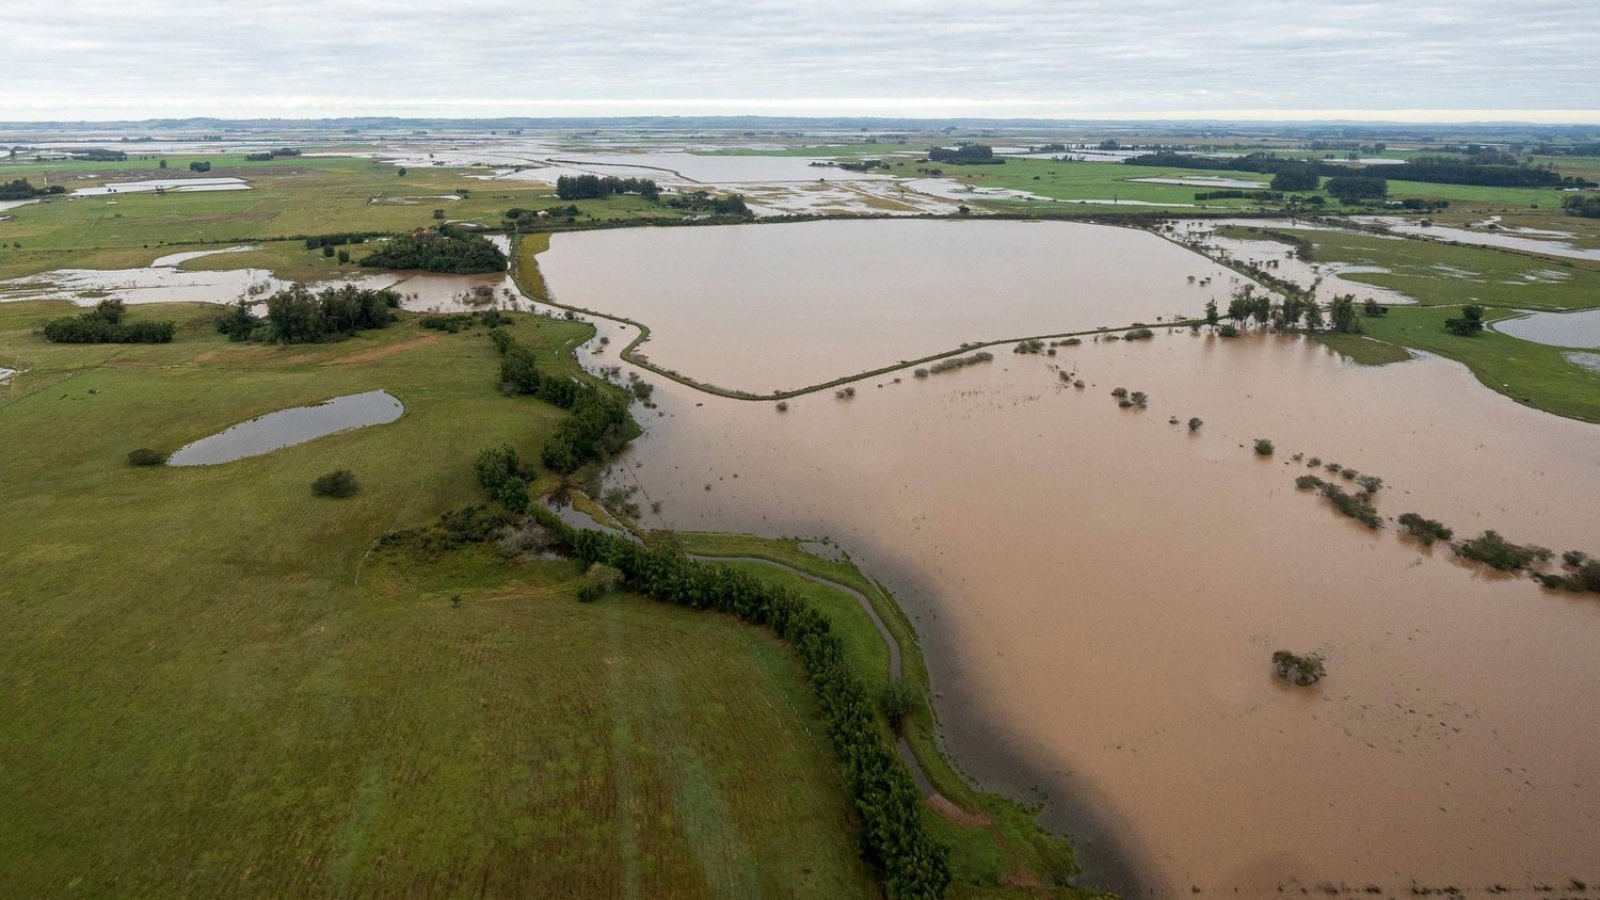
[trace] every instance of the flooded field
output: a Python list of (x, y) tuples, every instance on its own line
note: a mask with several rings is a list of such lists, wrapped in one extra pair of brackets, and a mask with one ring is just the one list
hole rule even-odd
[[(1314, 342), (1262, 334), (1231, 342), (1179, 332), (1144, 343), (1086, 344), (1054, 359), (1000, 352), (995, 362), (921, 379), (871, 378), (848, 400), (811, 394), (777, 413), (771, 404), (721, 400), (666, 382), (655, 392), (662, 411), (615, 471), (663, 506), (647, 523), (682, 528), (832, 536), (874, 575), (889, 581), (916, 620), (935, 670), (938, 707), (957, 758), (989, 785), (1047, 794), (1050, 821), (1071, 826), (1099, 883), (1177, 894), (1380, 887), (1388, 894), (1457, 885), (1479, 896), (1489, 887), (1600, 880), (1600, 755), (1600, 714), (1590, 700), (1600, 688), (1600, 603), (1461, 565), (1442, 547), (1427, 552), (1389, 527), (1370, 532), (1294, 486), (1297, 451), (1385, 478), (1376, 504), (1386, 517), (1417, 510), (1470, 536), (1492, 527), (1516, 541), (1600, 551), (1591, 488), (1600, 472), (1600, 428), (1533, 412), (1482, 388), (1462, 366), (1432, 358), (1381, 368), (1351, 367)], [(1326, 655), (1329, 677), (1314, 688), (1288, 688), (1273, 679), (1268, 658), (1278, 648)], [(1115, 385), (1150, 393), (1148, 410), (1119, 410), (1109, 393)], [(1250, 448), (1257, 436), (1276, 441), (1277, 455), (1260, 458)], [(1082, 391), (1061, 383), (1058, 366), (1088, 382)], [(1168, 420), (1204, 419), (1197, 433)]]
[[(1559, 258), (1600, 260), (1600, 249), (1577, 248), (1564, 238), (1572, 237), (1571, 233), (1534, 229), (1515, 229), (1459, 228), (1436, 225), (1423, 225), (1412, 220), (1395, 217), (1358, 217), (1358, 221), (1381, 225), (1394, 234), (1481, 246), (1516, 250)], [(1484, 225), (1496, 224), (1492, 220)]]
[[(753, 392), (793, 389), (849, 374), (953, 349), (963, 343), (1118, 326), (1200, 314), (1211, 296), (1224, 300), (1237, 274), (1145, 231), (1073, 223), (832, 221), (796, 224), (625, 230), (556, 235), (539, 264), (556, 300), (641, 320), (653, 331), (641, 349), (653, 362), (703, 382)], [(1132, 272), (1119, 261), (1132, 255), (1142, 260)]]
[(1557, 313), (1534, 313), (1524, 317), (1494, 323), (1492, 327), (1496, 330), (1514, 337), (1550, 346), (1566, 348), (1600, 348), (1600, 310), (1588, 310), (1579, 312)]
[(318, 405), (285, 409), (252, 419), (180, 448), (169, 457), (167, 465), (178, 466), (216, 465), (271, 452), (351, 429), (392, 422), (400, 418), (405, 409), (400, 401), (385, 391), (381, 390), (333, 398)]
[(1217, 234), (1216, 229), (1225, 226), (1249, 228), (1317, 230), (1321, 227), (1299, 220), (1240, 220), (1179, 220), (1169, 228), (1168, 234), (1180, 242), (1200, 248), (1207, 254), (1272, 269), (1272, 275), (1308, 289), (1316, 285), (1318, 298), (1324, 302), (1338, 295), (1353, 294), (1361, 301), (1370, 298), (1386, 304), (1408, 304), (1416, 301), (1402, 292), (1350, 279), (1343, 276), (1388, 271), (1377, 267), (1300, 261), (1290, 244), (1263, 237), (1259, 239), (1232, 237)]
[(101, 196), (126, 193), (145, 193), (161, 191), (182, 192), (198, 192), (250, 190), (251, 186), (242, 179), (231, 177), (211, 178), (174, 178), (108, 183), (102, 186), (78, 189), (72, 192), (73, 197)]

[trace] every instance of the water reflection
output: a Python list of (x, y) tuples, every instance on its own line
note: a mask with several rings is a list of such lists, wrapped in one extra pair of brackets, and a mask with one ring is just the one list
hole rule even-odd
[(317, 405), (285, 409), (249, 420), (181, 448), (170, 456), (167, 465), (178, 466), (215, 465), (264, 454), (346, 430), (396, 421), (405, 410), (398, 399), (383, 390), (364, 393), (337, 397)]

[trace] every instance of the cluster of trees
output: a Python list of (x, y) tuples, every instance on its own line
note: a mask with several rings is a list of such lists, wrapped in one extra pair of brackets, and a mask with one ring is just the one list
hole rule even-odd
[(370, 239), (389, 236), (390, 232), (348, 232), (308, 236), (304, 238), (305, 249), (310, 250), (353, 244), (363, 243)]
[(109, 150), (101, 148), (89, 148), (83, 150), (75, 151), (71, 154), (74, 159), (86, 161), (103, 162), (119, 162), (126, 161), (128, 157), (125, 152), (117, 150)]
[(474, 469), (479, 485), (495, 500), (514, 513), (524, 513), (528, 508), (531, 500), (526, 484), (532, 475), (522, 463), (515, 449), (507, 445), (502, 447), (482, 450), (475, 461)]
[(486, 238), (445, 226), (438, 229), (425, 229), (410, 235), (397, 236), (384, 243), (375, 251), (360, 260), (360, 266), (465, 274), (499, 272), (507, 269), (507, 258), (501, 250)]
[(210, 172), (212, 166), (209, 161), (193, 161), (188, 166), (189, 170), (193, 172), (200, 173)]
[(943, 896), (950, 883), (949, 849), (924, 830), (920, 794), (880, 723), (871, 693), (849, 662), (842, 639), (832, 629), (829, 619), (800, 596), (728, 567), (695, 563), (669, 547), (649, 547), (598, 531), (573, 529), (543, 507), (534, 507), (534, 516), (582, 561), (616, 569), (634, 589), (663, 602), (725, 613), (771, 630), (792, 646), (806, 671), (843, 772), (845, 785), (859, 818), (860, 843), (864, 858), (885, 880), (890, 896), (904, 900), (929, 900)]
[(396, 320), (395, 310), (400, 304), (400, 294), (387, 289), (371, 290), (349, 285), (328, 288), (315, 292), (303, 285), (295, 285), (267, 297), (265, 318), (256, 317), (244, 297), (231, 305), (216, 321), (217, 330), (235, 341), (254, 341), (287, 343), (316, 342), (347, 337), (367, 329), (383, 328)]
[(638, 433), (638, 427), (628, 412), (628, 398), (614, 389), (586, 384), (565, 375), (547, 376), (539, 372), (534, 354), (519, 343), (505, 328), (494, 328), (488, 333), (502, 356), (500, 374), (502, 391), (510, 395), (528, 395), (571, 411), (556, 427), (542, 448), (541, 463), (562, 474), (570, 474), (589, 462), (598, 461), (619, 451)]
[(520, 208), (510, 208), (502, 215), (505, 227), (518, 230), (525, 230), (537, 224), (540, 219), (563, 219), (569, 222), (574, 222), (581, 212), (574, 203), (563, 206), (554, 206), (539, 210)]
[(249, 161), (269, 161), (279, 157), (297, 157), (301, 155), (301, 151), (297, 149), (286, 147), (257, 153), (247, 154), (245, 159)]
[[(1324, 319), (1324, 310), (1314, 299), (1293, 293), (1287, 295), (1281, 303), (1273, 303), (1270, 294), (1255, 291), (1255, 285), (1244, 285), (1232, 293), (1225, 317), (1233, 321), (1236, 334), (1238, 326), (1252, 319), (1258, 324), (1271, 324), (1280, 328), (1303, 327), (1311, 332), (1326, 328), (1337, 333), (1360, 333), (1359, 315), (1354, 295), (1348, 294), (1335, 297), (1328, 305)], [(1208, 301), (1205, 310), (1205, 322), (1215, 327), (1223, 317), (1215, 301)]]
[(1283, 192), (1275, 190), (1257, 190), (1223, 189), (1214, 191), (1198, 192), (1194, 195), (1195, 200), (1200, 202), (1221, 199), (1251, 199), (1266, 202), (1281, 202), (1284, 197)]
[(57, 343), (101, 344), (108, 343), (170, 343), (178, 325), (172, 321), (124, 322), (126, 308), (123, 300), (111, 298), (99, 301), (93, 309), (81, 315), (54, 319), (43, 324), (41, 332), (46, 340)]
[(477, 313), (473, 312), (454, 314), (435, 314), (422, 317), (418, 322), (422, 328), (454, 334), (479, 322), (491, 329), (510, 323), (511, 317), (499, 310), (490, 309)]
[(1370, 175), (1342, 175), (1329, 178), (1324, 187), (1328, 194), (1345, 203), (1352, 203), (1364, 200), (1384, 200), (1388, 194), (1388, 184), (1385, 177)]
[(991, 146), (973, 143), (966, 143), (955, 148), (935, 147), (929, 149), (927, 156), (929, 161), (961, 164), (1000, 164), (1006, 161), (1002, 158), (996, 158)]
[(1317, 177), (1368, 177), (1420, 182), (1512, 187), (1586, 187), (1592, 184), (1580, 177), (1563, 177), (1552, 170), (1518, 163), (1515, 157), (1503, 154), (1485, 153), (1460, 157), (1414, 157), (1397, 166), (1386, 165), (1353, 166), (1317, 160), (1281, 158), (1269, 153), (1257, 153), (1226, 159), (1165, 151), (1124, 159), (1127, 165), (1250, 172), (1274, 175), (1272, 188), (1285, 191), (1315, 189), (1313, 182), (1306, 187), (1288, 187), (1287, 184), (1304, 184)]
[(1564, 199), (1563, 206), (1567, 214), (1587, 218), (1600, 218), (1600, 195), (1572, 195)]
[(663, 201), (668, 207), (685, 210), (709, 212), (719, 216), (753, 217), (743, 195), (735, 193), (722, 197), (717, 197), (704, 190), (670, 195)]
[(61, 194), (65, 192), (64, 186), (58, 185), (52, 185), (42, 188), (35, 188), (25, 179), (16, 179), (8, 183), (0, 183), (0, 201), (11, 201), (32, 199), (39, 196)]
[(1483, 319), (1484, 310), (1481, 306), (1469, 304), (1462, 308), (1462, 315), (1458, 317), (1447, 318), (1444, 323), (1447, 331), (1457, 336), (1472, 337), (1482, 332), (1485, 326)]
[(613, 176), (579, 175), (575, 176), (559, 176), (557, 180), (557, 195), (561, 200), (602, 199), (618, 194), (637, 194), (654, 203), (660, 196), (660, 188), (654, 180), (642, 178), (620, 178)]

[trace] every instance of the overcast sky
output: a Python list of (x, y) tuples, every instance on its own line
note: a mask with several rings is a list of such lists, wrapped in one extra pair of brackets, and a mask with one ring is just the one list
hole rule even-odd
[(522, 2), (373, 0), (0, 0), (0, 120), (44, 120), (206, 115), (236, 117), (725, 114), (1049, 117), (1287, 117), (1600, 122), (1600, 13), (1595, 0), (1254, 0), (857, 0), (853, 2), (612, 0), (526, 0)]

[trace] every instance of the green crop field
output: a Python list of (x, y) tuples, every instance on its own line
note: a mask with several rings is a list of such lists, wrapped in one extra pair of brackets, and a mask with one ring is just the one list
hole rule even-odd
[[(14, 896), (865, 896), (878, 892), (857, 856), (847, 801), (805, 683), (788, 650), (768, 634), (727, 619), (620, 595), (591, 606), (571, 599), (579, 570), (564, 561), (507, 564), (488, 547), (420, 559), (372, 549), (376, 537), (478, 499), (470, 464), (477, 449), (507, 442), (532, 454), (560, 411), (496, 391), (494, 349), (478, 329), (451, 336), (419, 329), (411, 320), (342, 343), (291, 347), (228, 344), (211, 330), (203, 306), (135, 307), (130, 318), (175, 317), (184, 323), (174, 344), (106, 347), (49, 346), (30, 332), (41, 318), (73, 311), (65, 303), (0, 304), (0, 365), (24, 370), (0, 388), (0, 600), (9, 615), (0, 635), (0, 809), (0, 883)], [(146, 445), (162, 452), (269, 410), (382, 387), (406, 403), (402, 419), (216, 467), (133, 469), (124, 455)], [(573, 366), (566, 353), (588, 326), (522, 316), (515, 330), (548, 367)], [(355, 471), (363, 491), (348, 501), (314, 497), (308, 487), (315, 476), (341, 466)]]

